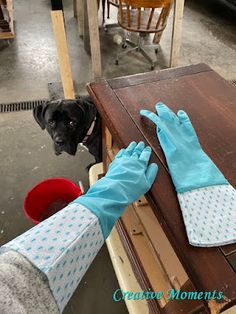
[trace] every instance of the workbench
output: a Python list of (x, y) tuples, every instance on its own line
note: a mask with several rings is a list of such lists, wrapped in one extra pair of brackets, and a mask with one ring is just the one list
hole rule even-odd
[[(140, 74), (108, 80), (102, 80), (88, 84), (88, 90), (101, 115), (103, 122), (103, 163), (105, 171), (119, 149), (126, 146), (132, 141), (143, 141), (152, 147), (153, 153), (150, 162), (157, 162), (159, 169), (157, 179), (148, 193), (126, 209), (124, 213), (117, 223), (108, 241), (109, 251), (114, 260), (119, 260), (121, 250), (125, 250), (128, 262), (121, 258), (119, 264), (131, 265), (133, 275), (137, 280), (136, 289), (158, 291), (164, 291), (163, 299), (159, 300), (147, 300), (147, 307), (140, 303), (144, 310), (139, 313), (168, 313), (172, 314), (196, 312), (216, 314), (236, 305), (236, 244), (210, 248), (193, 247), (188, 242), (184, 224), (176, 193), (170, 177), (163, 152), (157, 139), (155, 126), (147, 120), (140, 117), (139, 111), (144, 108), (154, 111), (154, 105), (160, 101), (166, 104), (175, 112), (181, 109), (185, 110), (189, 115), (203, 148), (219, 168), (230, 183), (236, 188), (236, 88), (221, 77), (205, 64), (199, 64), (190, 66)], [(185, 291), (223, 291), (223, 300), (169, 300), (164, 293), (170, 289)], [(125, 280), (129, 282), (129, 274)], [(114, 257), (117, 251), (118, 256)]]

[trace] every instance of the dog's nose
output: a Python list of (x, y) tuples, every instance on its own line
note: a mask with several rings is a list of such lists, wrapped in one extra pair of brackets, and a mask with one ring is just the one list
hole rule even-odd
[(55, 144), (59, 146), (63, 146), (64, 144), (64, 140), (58, 137), (55, 139)]

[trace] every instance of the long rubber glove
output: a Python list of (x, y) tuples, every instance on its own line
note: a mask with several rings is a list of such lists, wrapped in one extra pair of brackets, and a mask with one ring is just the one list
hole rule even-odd
[(87, 208), (98, 217), (103, 233), (104, 239), (106, 239), (115, 223), (115, 222), (122, 214), (125, 208), (143, 194), (149, 190), (156, 177), (158, 168), (155, 163), (148, 165), (151, 154), (151, 147), (145, 147), (143, 142), (138, 143), (132, 142), (126, 149), (122, 149), (117, 155), (115, 159), (111, 164), (105, 177), (99, 180), (95, 185), (90, 188), (86, 194), (78, 198), (73, 202), (81, 204)]
[(182, 110), (178, 111), (177, 115), (162, 103), (158, 103), (156, 106), (157, 115), (148, 110), (141, 110), (139, 114), (150, 119), (157, 127), (157, 136), (164, 152), (171, 176), (177, 192), (185, 223), (189, 241), (192, 245), (201, 246), (213, 246), (226, 244), (236, 242), (236, 191), (228, 182), (222, 173), (208, 156), (202, 149), (188, 115)]

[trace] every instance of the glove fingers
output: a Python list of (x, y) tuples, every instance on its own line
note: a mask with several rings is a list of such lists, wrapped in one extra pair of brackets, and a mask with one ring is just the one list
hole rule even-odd
[(181, 110), (179, 110), (177, 114), (178, 117), (180, 122), (184, 124), (185, 123), (190, 122), (190, 119), (185, 111)]
[(158, 165), (155, 163), (153, 163), (149, 165), (147, 170), (146, 175), (147, 180), (150, 185), (150, 188), (153, 183), (156, 177), (158, 169)]
[(137, 145), (137, 143), (133, 141), (133, 143), (132, 141), (124, 151), (122, 155), (127, 156), (131, 156), (133, 153)]
[(116, 154), (116, 158), (122, 157), (124, 155), (125, 149), (124, 148), (122, 149)]
[(145, 147), (144, 141), (143, 143), (142, 141), (138, 143), (138, 144), (133, 151), (133, 152), (131, 156), (131, 158), (133, 158), (138, 159)]
[(188, 135), (189, 134), (196, 136), (196, 134), (191, 122), (191, 121), (188, 115), (185, 111), (181, 110), (179, 110), (177, 114), (179, 120), (181, 124), (185, 126), (187, 131), (188, 131)]
[(164, 120), (172, 121), (173, 119), (177, 119), (177, 117), (173, 111), (168, 108), (165, 104), (161, 103), (157, 103), (156, 106), (156, 110), (160, 118), (162, 118)]
[(144, 163), (147, 167), (151, 154), (151, 148), (150, 146), (146, 146), (142, 152), (141, 153), (139, 159), (140, 161), (144, 162)]
[(143, 109), (141, 110), (140, 111), (140, 115), (145, 117), (151, 120), (154, 124), (158, 125), (160, 122), (160, 120), (158, 116), (152, 112), (148, 110)]

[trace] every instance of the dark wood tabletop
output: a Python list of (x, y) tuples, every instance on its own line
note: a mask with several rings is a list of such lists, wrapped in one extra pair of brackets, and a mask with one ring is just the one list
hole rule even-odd
[(133, 140), (138, 141), (142, 140), (153, 148), (152, 161), (157, 163), (159, 167), (158, 176), (152, 188), (147, 194), (147, 198), (190, 279), (198, 291), (223, 291), (223, 300), (215, 300), (229, 307), (236, 303), (236, 244), (221, 247), (207, 248), (199, 248), (191, 246), (188, 241), (176, 193), (169, 174), (164, 155), (156, 136), (156, 130), (154, 124), (145, 119), (141, 118), (139, 113), (140, 109), (148, 109), (154, 111), (154, 105), (160, 101), (166, 104), (176, 113), (181, 108), (188, 113), (204, 150), (208, 154), (231, 184), (236, 188), (236, 88), (220, 76), (205, 64), (200, 64), (181, 68), (169, 69), (107, 80), (101, 80), (97, 82), (88, 84), (88, 90), (100, 113), (106, 125), (120, 148), (126, 146)]

